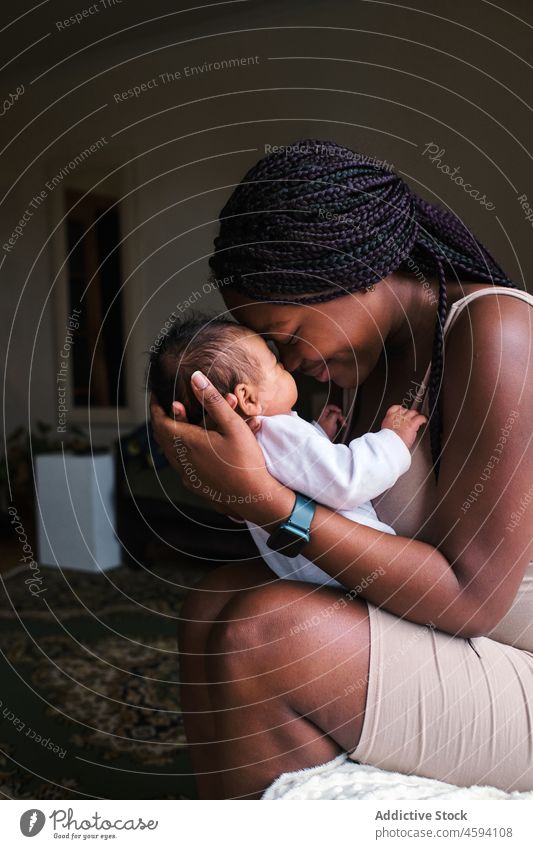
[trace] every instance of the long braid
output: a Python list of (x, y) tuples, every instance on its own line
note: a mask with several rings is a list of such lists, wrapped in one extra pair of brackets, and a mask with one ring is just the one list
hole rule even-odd
[(442, 419), (439, 402), (444, 368), (445, 349), (443, 332), (448, 310), (446, 277), (443, 264), (448, 264), (455, 275), (457, 270), (464, 272), (472, 281), (516, 288), (516, 284), (506, 276), (484, 245), (472, 235), (455, 215), (416, 196), (416, 213), (419, 224), (419, 236), (408, 262), (403, 267), (412, 269), (413, 264), (427, 273), (436, 273), (439, 285), (437, 310), (428, 393), (430, 420), (430, 443), (435, 476), (438, 480), (440, 463)]
[(434, 205), (415, 194), (395, 172), (375, 160), (333, 142), (304, 140), (267, 156), (251, 168), (229, 198), (220, 215), (220, 227), (210, 265), (215, 278), (230, 278), (232, 287), (251, 298), (286, 303), (319, 303), (366, 289), (396, 271), (406, 271), (425, 283), (425, 275), (437, 275), (439, 290), (429, 389), (431, 449), (436, 478), (438, 474), (441, 445), (441, 418), (438, 400), (444, 365), (443, 329), (448, 310), (445, 265), (473, 281), (515, 287), (488, 251), (453, 213)]
[(439, 290), (436, 325), (433, 343), (432, 362), (429, 387), (430, 437), (431, 452), (435, 470), (435, 475), (437, 479), (440, 465), (441, 435), (441, 417), (437, 407), (442, 380), (444, 364), (444, 336), (443, 331), (448, 309), (446, 280), (441, 260), (437, 259)]

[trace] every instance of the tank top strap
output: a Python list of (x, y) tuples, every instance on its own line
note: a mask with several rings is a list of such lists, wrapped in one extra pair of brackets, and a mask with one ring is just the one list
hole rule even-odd
[[(477, 299), (484, 296), (497, 294), (515, 297), (528, 303), (533, 307), (533, 295), (522, 290), (511, 289), (506, 287), (494, 286), (493, 287), (475, 291), (456, 301), (452, 305), (447, 316), (443, 330), (443, 340), (445, 341), (450, 330), (465, 307), (472, 302)], [(429, 384), (431, 369), (431, 363), (429, 363), (423, 380), (418, 386), (411, 409), (420, 410), (423, 405), (427, 413), (427, 391)]]
[[(454, 302), (449, 311), (443, 330), (443, 337), (445, 341), (451, 328), (465, 307), (470, 303), (478, 298), (495, 294), (506, 295), (517, 298), (526, 302), (533, 306), (533, 294), (520, 290), (497, 286), (475, 291)], [(428, 390), (431, 368), (431, 362), (427, 368), (423, 381), (418, 386), (411, 408), (417, 410), (428, 407), (427, 388)], [(343, 390), (343, 401), (345, 414), (348, 419), (344, 440), (347, 440), (350, 429), (355, 399), (356, 390), (351, 388)]]

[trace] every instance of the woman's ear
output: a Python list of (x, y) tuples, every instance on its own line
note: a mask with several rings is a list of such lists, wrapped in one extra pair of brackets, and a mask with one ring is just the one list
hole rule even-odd
[(259, 402), (258, 388), (250, 384), (241, 383), (235, 387), (233, 393), (236, 397), (238, 402), (238, 410), (247, 417), (259, 415), (262, 413), (262, 408)]

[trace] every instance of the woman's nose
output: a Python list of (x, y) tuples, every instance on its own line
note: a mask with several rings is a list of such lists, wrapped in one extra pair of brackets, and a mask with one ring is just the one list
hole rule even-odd
[(297, 352), (291, 350), (292, 346), (286, 345), (278, 345), (279, 357), (283, 366), (289, 371), (293, 371), (297, 369), (301, 362), (301, 358)]

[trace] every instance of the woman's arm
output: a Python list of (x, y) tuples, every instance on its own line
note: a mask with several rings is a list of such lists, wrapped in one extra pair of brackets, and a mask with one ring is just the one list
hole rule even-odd
[[(445, 557), (430, 545), (381, 532), (355, 523), (318, 504), (312, 526), (311, 541), (303, 553), (328, 573), (339, 579), (348, 589), (356, 587), (370, 573), (379, 567), (384, 572), (364, 593), (365, 598), (413, 621), (427, 623), (431, 621), (443, 630), (458, 630), (446, 613), (440, 622), (438, 613), (444, 602), (460, 596), (459, 584)], [(237, 495), (240, 501), (238, 509), (245, 519), (272, 530), (292, 512), (295, 494), (269, 475), (256, 439), (242, 419), (234, 412), (208, 381), (205, 391), (192, 386), (218, 430), (207, 430), (167, 416), (153, 399), (151, 406), (154, 434), (171, 465), (180, 473), (185, 485), (219, 504), (229, 502)], [(178, 418), (184, 417), (180, 408)]]
[(457, 321), (448, 341), (443, 386), (443, 449), (435, 509), (427, 521), (426, 543), (382, 534), (368, 527), (342, 528), (318, 510), (316, 518), (317, 530), (305, 554), (349, 587), (381, 565), (386, 573), (367, 587), (362, 596), (396, 614), (420, 623), (432, 621), (442, 630), (467, 636), (486, 633), (503, 617), (511, 605), (533, 553), (530, 515), (513, 527), (511, 516), (531, 487), (533, 476), (532, 425), (533, 419), (533, 371), (531, 309), (513, 298), (492, 296), (475, 302)]
[[(447, 345), (443, 390), (443, 450), (435, 510), (427, 521), (426, 543), (380, 534), (370, 528), (342, 528), (318, 511), (315, 522), (324, 524), (313, 537), (305, 554), (349, 587), (381, 564), (386, 573), (364, 591), (364, 597), (396, 614), (417, 622), (432, 621), (442, 630), (467, 636), (485, 633), (501, 619), (511, 605), (528, 564), (533, 557), (531, 518), (526, 516), (513, 528), (510, 517), (530, 488), (533, 477), (532, 427), (533, 417), (533, 373), (531, 309), (513, 298), (493, 296), (476, 301), (457, 321)], [(351, 566), (350, 555), (358, 560)]]
[[(462, 610), (458, 620), (449, 615), (449, 601), (459, 598), (461, 587), (445, 557), (430, 545), (380, 532), (355, 523), (318, 504), (312, 526), (312, 538), (304, 553), (331, 575), (338, 578), (348, 589), (356, 587), (373, 570), (380, 567), (381, 577), (370, 585), (364, 594), (366, 598), (398, 614), (422, 623), (432, 622), (442, 629), (460, 633), (460, 627), (468, 618)], [(177, 420), (169, 418), (153, 399), (151, 406), (154, 434), (172, 466), (180, 473), (185, 485), (217, 503), (231, 503), (236, 494), (240, 500), (239, 512), (248, 520), (272, 529), (289, 516), (294, 505), (295, 495), (269, 475), (265, 467), (262, 452), (248, 427), (208, 382), (205, 391), (194, 388), (217, 430), (208, 430), (183, 422), (184, 411), (177, 408)]]
[[(505, 530), (512, 512), (530, 485), (533, 474), (530, 445), (533, 404), (529, 310), (513, 299), (493, 297), (476, 301), (457, 321), (447, 345), (443, 392), (443, 449), (436, 510), (429, 518), (426, 542), (390, 535), (352, 522), (319, 505), (313, 519), (311, 540), (303, 553), (349, 589), (357, 587), (367, 575), (379, 567), (384, 573), (361, 593), (368, 601), (418, 623), (433, 622), (439, 629), (466, 637), (484, 633), (500, 620), (512, 602), (532, 552), (528, 522), (524, 520), (512, 533)], [(154, 427), (157, 439), (164, 447), (172, 430), (179, 430), (182, 445), (186, 443), (187, 457), (209, 487), (249, 496), (238, 509), (247, 520), (273, 527), (291, 513), (295, 494), (281, 486), (267, 473), (254, 436), (209, 383), (206, 392), (194, 389), (217, 425), (217, 433), (174, 422), (155, 410)], [(465, 510), (470, 493), (479, 489), (482, 474), (488, 475), (481, 495)], [(502, 433), (512, 412), (518, 413), (509, 438)], [(226, 457), (226, 466), (215, 455)], [(176, 467), (174, 455), (167, 456)]]

